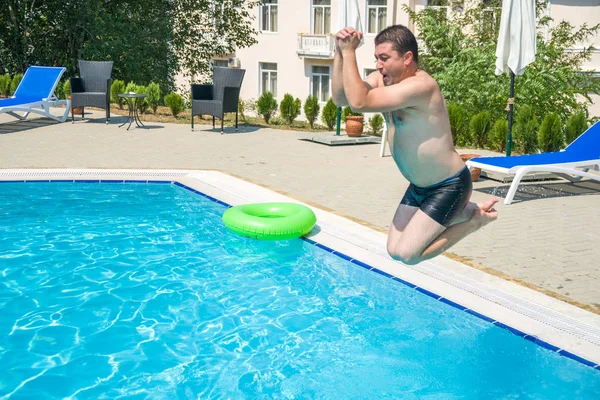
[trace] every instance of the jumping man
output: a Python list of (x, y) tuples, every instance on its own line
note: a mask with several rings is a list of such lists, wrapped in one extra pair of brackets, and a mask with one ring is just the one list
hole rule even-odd
[(445, 100), (435, 80), (427, 73), (419, 69), (417, 40), (409, 29), (401, 25), (394, 25), (383, 30), (375, 38), (376, 71), (370, 74), (364, 82), (360, 77), (355, 53), (363, 34), (348, 26), (336, 34), (336, 48), (332, 84), (334, 101), (338, 107), (348, 105), (356, 112), (380, 112), (384, 114), (388, 129), (388, 143), (394, 160), (400, 171), (410, 184), (397, 209), (390, 227), (387, 245), (388, 253), (395, 259), (412, 265), (439, 255), (465, 237), (497, 218), (497, 212), (493, 207), (498, 200), (494, 198), (478, 204), (469, 202), (472, 190), (470, 172), (454, 148)]

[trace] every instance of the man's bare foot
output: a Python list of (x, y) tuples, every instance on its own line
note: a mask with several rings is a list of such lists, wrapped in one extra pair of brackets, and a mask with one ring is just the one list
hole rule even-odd
[(498, 213), (493, 206), (498, 202), (498, 199), (491, 199), (477, 204), (478, 208), (474, 210), (470, 220), (476, 221), (478, 224), (478, 229), (489, 223), (497, 219)]

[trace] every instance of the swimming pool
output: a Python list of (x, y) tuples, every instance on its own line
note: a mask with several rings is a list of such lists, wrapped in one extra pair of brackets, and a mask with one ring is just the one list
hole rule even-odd
[(520, 395), (530, 398), (594, 398), (600, 391), (600, 372), (515, 335), (484, 320), (436, 300), (408, 286), (314, 245), (311, 241), (259, 242), (230, 234), (219, 221), (226, 206), (175, 185), (142, 184), (66, 183), (4, 183), (0, 185), (0, 298), (0, 396), (12, 394), (17, 398), (97, 397), (214, 398), (427, 398), (503, 398)]

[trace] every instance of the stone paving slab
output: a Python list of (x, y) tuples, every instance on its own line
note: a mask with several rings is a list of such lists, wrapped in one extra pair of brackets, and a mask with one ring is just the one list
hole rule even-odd
[[(112, 117), (110, 124), (105, 125), (101, 112), (94, 111), (95, 120), (59, 123), (46, 119), (16, 122), (6, 115), (0, 115), (0, 168), (135, 168), (212, 169), (221, 170), (364, 222), (383, 231), (387, 231), (397, 205), (408, 185), (389, 156), (379, 158), (379, 146), (325, 146), (296, 138), (296, 132), (242, 126), (237, 134), (232, 127), (226, 127), (224, 136), (209, 126), (197, 126), (193, 133), (189, 125), (148, 123), (150, 129), (118, 128), (124, 117)], [(587, 180), (575, 184), (562, 180), (524, 183), (511, 205), (498, 204), (499, 220), (470, 236), (453, 247), (451, 253), (481, 269), (584, 304), (600, 314), (600, 184)], [(474, 185), (473, 202), (505, 194), (510, 184), (481, 178)], [(484, 155), (493, 153), (476, 151)]]
[(371, 143), (380, 144), (381, 142), (381, 137), (363, 134), (359, 137), (350, 137), (345, 134), (336, 135), (335, 132), (300, 132), (296, 134), (298, 140), (305, 140), (328, 145), (330, 146), (343, 145), (368, 144), (373, 144)]

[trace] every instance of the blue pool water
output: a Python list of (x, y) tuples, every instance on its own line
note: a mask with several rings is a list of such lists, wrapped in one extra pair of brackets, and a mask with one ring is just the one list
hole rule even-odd
[(600, 372), (515, 335), (506, 330), (422, 294), (409, 287), (344, 260), (302, 240), (266, 242), (243, 238), (228, 232), (219, 220), (226, 207), (185, 189), (171, 184), (0, 183), (0, 397), (10, 395), (11, 399), (88, 398), (175, 399), (209, 398), (436, 399), (598, 399), (600, 392)]

